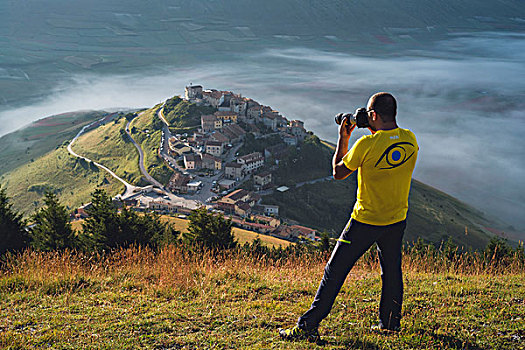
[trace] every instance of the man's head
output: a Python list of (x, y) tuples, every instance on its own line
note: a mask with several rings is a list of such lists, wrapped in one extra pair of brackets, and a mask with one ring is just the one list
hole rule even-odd
[(374, 116), (379, 117), (383, 123), (391, 123), (396, 121), (396, 116), (397, 106), (396, 99), (390, 93), (384, 92), (379, 92), (370, 97), (369, 102), (368, 100), (367, 108), (369, 119), (375, 119)]

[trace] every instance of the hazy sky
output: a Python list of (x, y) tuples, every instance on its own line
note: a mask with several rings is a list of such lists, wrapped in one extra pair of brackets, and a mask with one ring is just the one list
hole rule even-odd
[[(415, 178), (445, 191), (517, 226), (525, 227), (525, 142), (521, 134), (525, 131), (525, 80), (525, 37), (520, 35), (505, 35), (497, 33), (483, 33), (475, 35), (460, 36), (438, 43), (432, 50), (416, 51), (399, 57), (374, 58), (295, 47), (281, 50), (266, 50), (257, 54), (241, 55), (232, 61), (209, 64), (198, 63), (185, 69), (167, 66), (156, 68), (147, 74), (118, 76), (76, 75), (58, 82), (51, 96), (38, 104), (0, 112), (0, 136), (41, 117), (74, 110), (116, 107), (149, 107), (171, 96), (181, 94), (188, 83), (201, 84), (206, 88), (227, 89), (253, 98), (278, 110), (289, 119), (303, 119), (306, 127), (324, 139), (335, 141), (338, 133), (332, 117), (339, 112), (348, 112), (365, 105), (369, 96), (378, 91), (390, 91), (398, 98), (398, 121), (400, 126), (412, 129), (416, 134), (421, 150), (415, 174)], [(354, 139), (364, 133), (356, 131)]]

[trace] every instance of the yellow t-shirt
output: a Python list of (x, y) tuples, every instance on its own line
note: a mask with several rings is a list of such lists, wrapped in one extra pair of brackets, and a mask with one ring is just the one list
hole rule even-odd
[(381, 130), (372, 135), (364, 136), (357, 141), (343, 158), (343, 162), (348, 169), (353, 170), (358, 169), (358, 184), (357, 199), (351, 217), (356, 220), (363, 223), (382, 226), (392, 224), (406, 219), (408, 208), (408, 198), (412, 175), (415, 165), (419, 148), (414, 134), (410, 130), (399, 128), (389, 130)]

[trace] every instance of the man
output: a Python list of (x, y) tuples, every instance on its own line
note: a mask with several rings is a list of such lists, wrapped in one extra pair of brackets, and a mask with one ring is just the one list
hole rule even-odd
[(358, 188), (356, 200), (350, 220), (344, 229), (325, 268), (323, 277), (313, 302), (309, 310), (299, 318), (296, 326), (289, 329), (279, 329), (280, 336), (287, 340), (304, 339), (315, 340), (319, 338), (318, 325), (328, 314), (349, 272), (355, 263), (373, 244), (377, 243), (381, 268), (382, 290), (379, 311), (379, 323), (374, 329), (388, 331), (398, 331), (400, 326), (403, 286), (401, 266), (401, 254), (402, 238), (406, 225), (406, 218), (411, 178), (418, 154), (418, 145), (413, 132), (398, 127), (396, 121), (397, 102), (390, 93), (380, 92), (370, 97), (367, 106), (367, 114), (371, 135), (360, 137), (348, 152), (349, 137), (356, 125), (350, 125), (346, 119), (340, 124), (338, 144), (333, 159), (333, 175), (335, 179), (342, 180), (349, 176), (353, 171), (358, 170)]

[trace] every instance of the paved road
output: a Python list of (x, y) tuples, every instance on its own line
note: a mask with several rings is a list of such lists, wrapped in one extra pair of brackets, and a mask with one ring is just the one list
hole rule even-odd
[(72, 146), (75, 141), (84, 133), (86, 129), (90, 128), (93, 125), (105, 119), (103, 118), (83, 127), (77, 134), (69, 144), (67, 148), (68, 152), (75, 157), (83, 159), (94, 164), (98, 167), (106, 171), (113, 177), (125, 185), (125, 192), (121, 195), (124, 197), (130, 195), (135, 192), (141, 188), (132, 185), (128, 183), (123, 179), (118, 176), (112, 171), (106, 167), (85, 157), (79, 155), (72, 150)]
[(296, 187), (300, 187), (306, 184), (312, 184), (324, 181), (329, 181), (334, 180), (333, 176), (328, 176), (326, 177), (320, 178), (312, 180), (299, 183), (296, 184)]
[(176, 159), (171, 156), (168, 151), (169, 149), (169, 140), (172, 136), (168, 126), (168, 123), (165, 118), (163, 114), (163, 108), (164, 104), (157, 110), (157, 115), (163, 122), (163, 136), (161, 140), (161, 155), (168, 163), (172, 168), (180, 172), (185, 172), (185, 169), (179, 166)]
[[(138, 151), (139, 153), (139, 167), (142, 174), (146, 179), (148, 182), (155, 186), (160, 188), (164, 188), (164, 186), (150, 175), (147, 171), (144, 165), (144, 155), (143, 151), (140, 146), (134, 139), (131, 134), (130, 130), (130, 126), (134, 119), (136, 118), (134, 118), (127, 123), (125, 130), (127, 134)], [(141, 116), (144, 112), (138, 115)]]

